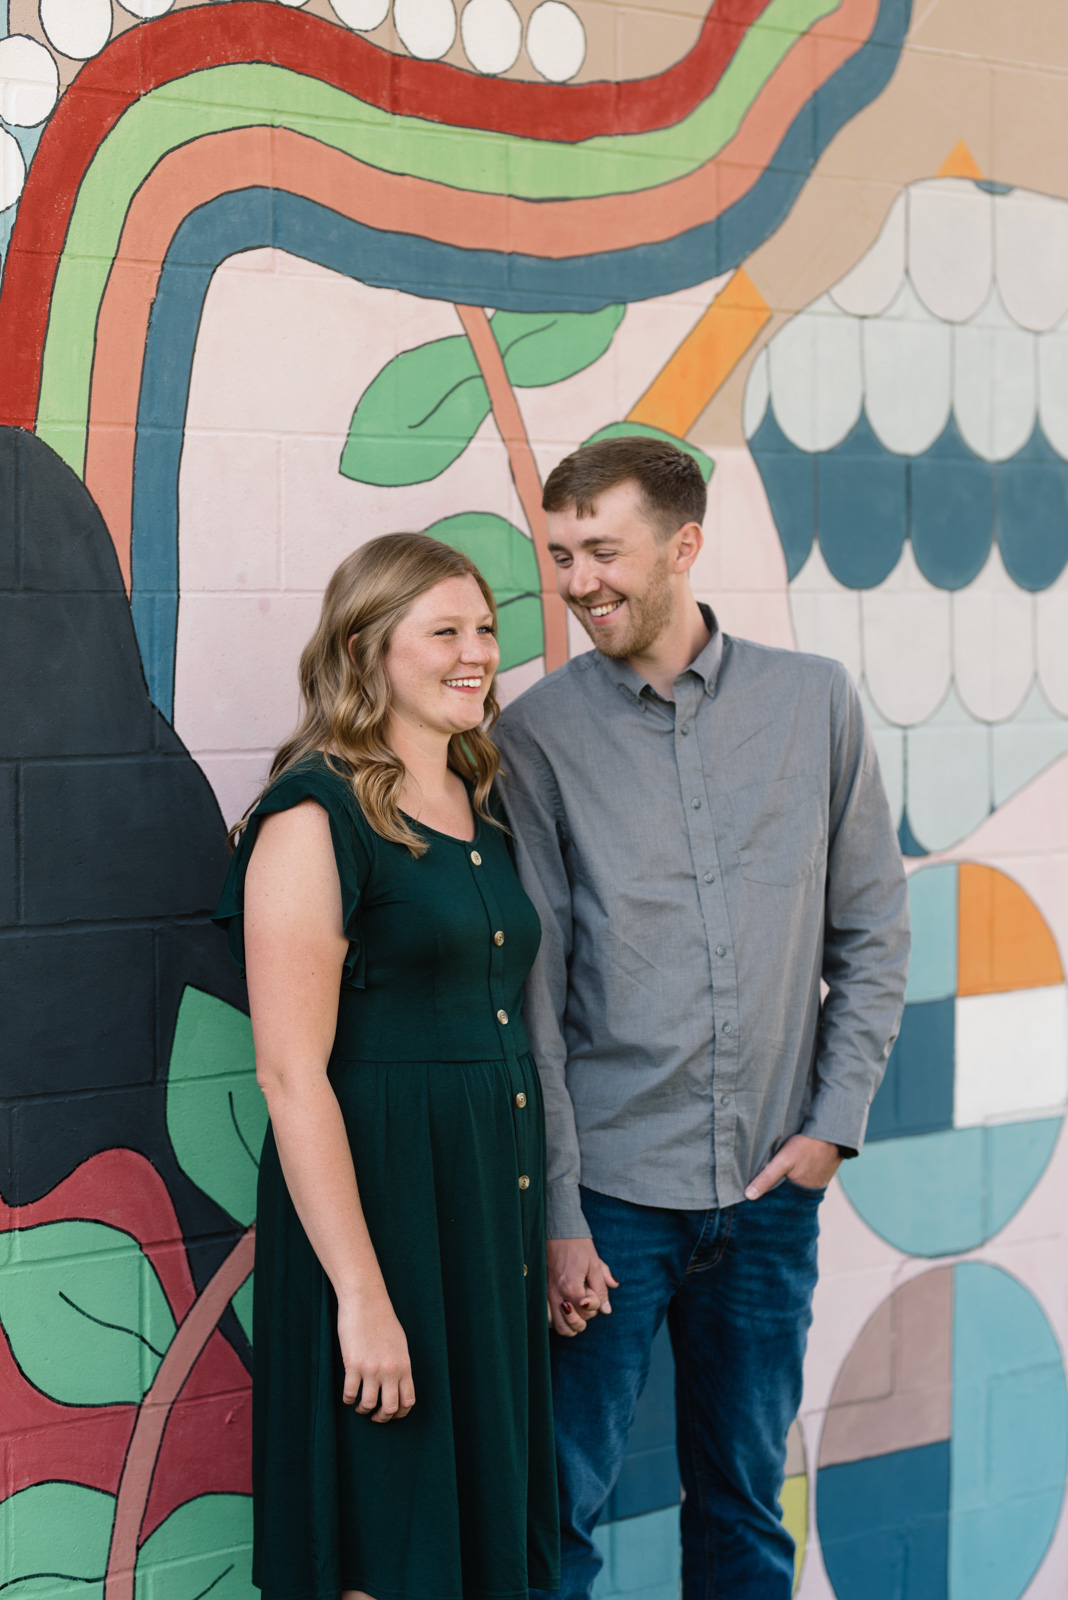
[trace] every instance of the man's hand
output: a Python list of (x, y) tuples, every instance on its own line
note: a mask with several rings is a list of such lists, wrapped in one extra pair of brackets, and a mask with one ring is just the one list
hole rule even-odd
[(767, 1165), (753, 1180), (745, 1190), (746, 1198), (750, 1200), (758, 1199), (786, 1177), (801, 1187), (817, 1189), (827, 1186), (842, 1161), (836, 1144), (797, 1133), (787, 1140)]
[(600, 1312), (611, 1314), (609, 1288), (619, 1287), (607, 1264), (601, 1261), (591, 1238), (566, 1238), (547, 1240), (547, 1288), (552, 1325), (557, 1333), (569, 1338), (584, 1330), (587, 1322)]

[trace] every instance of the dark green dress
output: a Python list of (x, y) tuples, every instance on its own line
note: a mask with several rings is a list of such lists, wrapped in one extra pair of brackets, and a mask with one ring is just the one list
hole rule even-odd
[(227, 925), (231, 954), (243, 966), (242, 889), (260, 818), (312, 797), (329, 815), (349, 945), (329, 1075), (345, 1119), (366, 1220), (394, 1307), (409, 1342), (417, 1402), (409, 1417), (381, 1426), (343, 1406), (334, 1294), (293, 1209), (269, 1128), (260, 1164), (254, 1292), (253, 1469), (255, 1519), (253, 1577), (267, 1600), (335, 1600), (341, 1589), (360, 1588), (378, 1600), (526, 1600), (528, 1588), (558, 1585), (558, 1513), (552, 1432), (544, 1267), (544, 1124), (539, 1082), (520, 1015), (522, 986), (540, 941), (539, 921), (514, 872), (506, 834), (481, 821), (472, 844), (423, 828), (430, 849), (421, 858), (373, 833), (347, 784), (317, 755), (282, 777), (260, 802), (238, 846), (215, 920)]

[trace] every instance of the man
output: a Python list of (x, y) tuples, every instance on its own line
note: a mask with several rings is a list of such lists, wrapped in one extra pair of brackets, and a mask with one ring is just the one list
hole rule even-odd
[(729, 638), (691, 592), (689, 574), (701, 548), (706, 489), (695, 460), (667, 442), (615, 437), (573, 453), (550, 474), (543, 497), (560, 592), (596, 645), (523, 694), (499, 723), (508, 813), (524, 882), (542, 917), (543, 939), (524, 1011), (544, 1083), (548, 1134), (549, 1292), (564, 1568), (560, 1600), (587, 1600), (601, 1562), (590, 1536), (616, 1479), (657, 1329), (667, 1315), (675, 1357), (685, 1600), (786, 1600), (792, 1589), (793, 1544), (779, 1513), (786, 1435), (798, 1407), (816, 1269), (819, 1200), (843, 1156), (856, 1154), (902, 1011), (908, 954), (907, 895), (895, 833), (857, 691), (840, 663)]

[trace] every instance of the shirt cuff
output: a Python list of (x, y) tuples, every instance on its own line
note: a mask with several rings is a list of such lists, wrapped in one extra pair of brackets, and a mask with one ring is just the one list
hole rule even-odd
[(593, 1237), (582, 1210), (578, 1184), (571, 1181), (560, 1181), (547, 1184), (547, 1236), (552, 1239)]
[(847, 1150), (854, 1155), (862, 1148), (868, 1118), (868, 1104), (836, 1091), (826, 1094), (818, 1093), (812, 1105), (810, 1113), (800, 1132), (807, 1136), (839, 1146), (842, 1154)]

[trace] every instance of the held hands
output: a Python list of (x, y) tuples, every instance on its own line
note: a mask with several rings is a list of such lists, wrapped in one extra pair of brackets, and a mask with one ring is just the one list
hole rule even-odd
[(611, 1314), (609, 1289), (620, 1286), (605, 1262), (601, 1261), (591, 1238), (567, 1238), (547, 1240), (547, 1283), (550, 1319), (555, 1332), (569, 1338), (583, 1331), (589, 1321), (599, 1313)]
[(746, 1188), (746, 1199), (757, 1200), (788, 1176), (792, 1182), (804, 1188), (818, 1189), (827, 1186), (842, 1161), (836, 1144), (796, 1133), (786, 1141), (771, 1160)]
[(345, 1373), (343, 1401), (376, 1423), (385, 1423), (405, 1417), (415, 1404), (415, 1393), (406, 1337), (383, 1286), (377, 1293), (358, 1296), (339, 1303), (338, 1332)]

